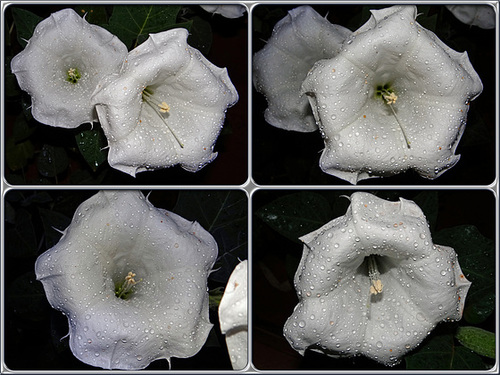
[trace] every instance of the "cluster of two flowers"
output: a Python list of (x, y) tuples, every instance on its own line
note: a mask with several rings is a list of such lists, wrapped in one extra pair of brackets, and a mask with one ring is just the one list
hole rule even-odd
[(268, 104), (265, 114), (266, 121), (275, 127), (301, 132), (312, 132), (319, 129), (325, 144), (319, 165), (323, 171), (354, 184), (363, 179), (388, 176), (412, 169), (425, 178), (434, 179), (455, 165), (461, 157), (454, 153), (464, 131), (469, 103), (481, 93), (483, 86), (466, 53), (456, 52), (416, 21), (417, 7), (408, 5), (400, 5), (371, 11), (371, 18), (356, 31), (332, 24), (309, 6), (301, 6), (290, 11), (288, 15), (277, 23), (265, 47), (254, 55), (254, 83), (256, 88), (266, 96)]
[(35, 119), (44, 124), (66, 128), (75, 128), (84, 123), (99, 121), (107, 138), (109, 150), (108, 161), (111, 166), (133, 176), (138, 172), (168, 167), (179, 164), (186, 170), (197, 171), (216, 157), (213, 147), (222, 127), (226, 109), (238, 101), (238, 95), (228, 76), (227, 70), (215, 66), (198, 51), (187, 44), (188, 30), (179, 28), (150, 35), (146, 41), (129, 52), (124, 44), (115, 36), (103, 28), (89, 23), (69, 8), (53, 14), (37, 26), (25, 49), (13, 58), (11, 68), (23, 90), (29, 93), (32, 99), (32, 113)]

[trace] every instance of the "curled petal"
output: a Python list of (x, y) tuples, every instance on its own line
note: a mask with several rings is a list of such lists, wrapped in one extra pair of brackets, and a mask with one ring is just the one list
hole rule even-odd
[(317, 126), (313, 117), (306, 97), (301, 94), (300, 89), (301, 84), (307, 73), (317, 60), (334, 57), (339, 51), (343, 40), (352, 33), (347, 29), (330, 23), (309, 6), (300, 6), (290, 11), (288, 15), (276, 24), (271, 37), (264, 48), (253, 56), (253, 81), (257, 90), (265, 95), (268, 103), (268, 107), (265, 112), (265, 118), (268, 123), (279, 128), (303, 132), (311, 132), (317, 130)]
[(246, 367), (248, 360), (248, 323), (247, 318), (248, 314), (247, 287), (248, 262), (246, 260), (241, 262), (236, 266), (229, 279), (223, 296), (219, 306), (219, 318), (222, 333), (226, 335), (226, 341), (232, 363), (233, 369), (240, 370)]
[(127, 48), (118, 38), (99, 26), (90, 24), (71, 9), (65, 9), (53, 14), (48, 18), (38, 24), (25, 49), (13, 58), (11, 64), (12, 71), (16, 76), (20, 87), (31, 95), (33, 117), (38, 121), (47, 125), (74, 129), (83, 123), (96, 121), (96, 114), (90, 100), (92, 94), (100, 79), (118, 71), (127, 53)]
[(108, 160), (111, 166), (134, 176), (138, 172), (168, 167), (179, 164), (186, 170), (196, 172), (212, 160), (218, 155), (213, 150), (215, 142), (221, 130), (225, 117), (225, 111), (238, 100), (238, 95), (228, 76), (226, 69), (216, 67), (211, 63), (198, 51), (187, 44), (187, 29), (175, 29), (150, 35), (149, 39), (130, 52), (119, 74), (107, 77), (98, 86), (92, 98), (109, 144)]
[(325, 149), (321, 157), (320, 166), (326, 172), (355, 184), (362, 179), (392, 175), (411, 169), (428, 179), (434, 179), (456, 164), (460, 156), (455, 154), (455, 150), (464, 131), (470, 101), (477, 97), (482, 90), (481, 80), (471, 65), (466, 52), (460, 53), (449, 48), (432, 33), (415, 22), (416, 6), (396, 6), (373, 11), (370, 20), (345, 41), (343, 50), (332, 59), (319, 61), (302, 84), (302, 90), (308, 97), (325, 142)]
[(56, 246), (43, 253), (37, 260), (35, 267), (37, 277), (43, 284), (49, 303), (68, 317), (70, 331), (70, 348), (77, 358), (90, 365), (107, 369), (122, 369), (133, 370), (145, 368), (152, 361), (163, 358), (194, 356), (205, 342), (212, 325), (209, 320), (208, 309), (207, 277), (217, 256), (217, 245), (213, 237), (196, 222), (191, 222), (173, 213), (153, 207), (139, 191), (101, 191), (79, 206), (70, 225)]
[(463, 275), (454, 250), (450, 247), (433, 244), (426, 220), (421, 210), (414, 202), (402, 199), (398, 202), (389, 202), (367, 193), (358, 192), (351, 195), (351, 203), (345, 215), (332, 221), (315, 231), (301, 238), (304, 243), (304, 251), (294, 281), (299, 303), (285, 325), (284, 334), (294, 349), (302, 354), (309, 348), (328, 354), (350, 356), (362, 354), (389, 366), (397, 364), (403, 355), (418, 346), (440, 321), (460, 320), (462, 314), (466, 295), (471, 283)]

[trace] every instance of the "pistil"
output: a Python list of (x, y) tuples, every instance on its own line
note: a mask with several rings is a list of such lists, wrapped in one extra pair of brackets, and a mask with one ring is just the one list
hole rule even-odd
[(398, 98), (393, 89), (387, 84), (383, 86), (378, 86), (376, 92), (376, 97), (382, 97), (386, 104), (388, 105), (400, 128), (406, 143), (407, 148), (410, 149), (410, 142), (402, 125), (399, 119), (393, 106), (396, 102)]
[(377, 255), (370, 255), (367, 260), (368, 264), (368, 275), (371, 283), (370, 288), (370, 295), (376, 295), (382, 293), (383, 289), (383, 285), (380, 279), (380, 273), (377, 266), (376, 259)]
[(183, 144), (170, 127), (167, 122), (163, 115), (170, 112), (170, 106), (164, 101), (160, 101), (154, 97), (154, 92), (150, 88), (146, 87), (142, 93), (142, 97), (144, 102), (149, 105), (162, 121), (164, 123), (180, 146), (182, 149), (184, 146)]

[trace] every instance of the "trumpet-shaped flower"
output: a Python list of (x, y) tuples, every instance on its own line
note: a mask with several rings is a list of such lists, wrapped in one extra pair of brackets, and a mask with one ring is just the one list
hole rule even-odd
[(434, 179), (457, 163), (460, 156), (454, 153), (464, 131), (469, 104), (482, 90), (481, 80), (471, 65), (466, 52), (459, 53), (446, 46), (435, 34), (416, 23), (417, 10), (415, 6), (394, 6), (379, 10), (373, 10), (371, 18), (345, 41), (341, 52), (331, 59), (317, 62), (302, 84), (302, 90), (308, 97), (315, 117), (325, 142), (325, 147), (319, 163), (323, 171), (353, 183), (366, 178), (393, 175), (412, 168), (424, 178)]
[(191, 222), (173, 213), (154, 207), (139, 191), (102, 191), (81, 204), (57, 245), (40, 255), (35, 266), (37, 277), (43, 284), (50, 305), (67, 316), (69, 323), (70, 348), (78, 359), (90, 365), (107, 369), (142, 369), (156, 359), (176, 357), (184, 358), (195, 355), (204, 344), (212, 326), (208, 314), (207, 278), (219, 251), (214, 238), (196, 222)]
[(234, 19), (235, 18), (239, 18), (244, 15), (246, 11), (246, 7), (242, 5), (238, 4), (213, 5), (207, 5), (199, 5), (206, 11), (215, 14), (219, 14), (226, 18)]
[(238, 95), (228, 76), (226, 69), (219, 68), (212, 64), (198, 51), (187, 44), (188, 31), (184, 29), (175, 29), (151, 35), (147, 40), (129, 53), (119, 74), (111, 75), (104, 78), (96, 89), (93, 98), (99, 118), (108, 141), (109, 148), (108, 161), (111, 166), (133, 176), (138, 172), (168, 167), (179, 164), (188, 171), (196, 172), (217, 156), (213, 148), (224, 122), (226, 109), (238, 100)]
[(248, 323), (247, 319), (248, 313), (247, 290), (247, 283), (248, 263), (246, 260), (241, 262), (236, 266), (229, 279), (219, 306), (219, 316), (221, 332), (226, 335), (226, 341), (233, 369), (240, 370), (246, 367), (248, 360)]
[(474, 5), (446, 5), (446, 7), (457, 19), (466, 24), (473, 26), (477, 26), (483, 29), (495, 29), (496, 19), (495, 11), (492, 5), (482, 4), (476, 4)]
[(351, 195), (351, 204), (345, 215), (332, 221), (315, 231), (300, 238), (304, 243), (304, 250), (294, 281), (299, 298), (299, 303), (285, 325), (283, 333), (293, 348), (302, 354), (308, 348), (328, 354), (351, 356), (362, 354), (389, 366), (396, 364), (403, 355), (418, 346), (421, 342), (439, 322), (461, 319), (466, 295), (470, 285), (461, 271), (455, 251), (450, 247), (433, 244), (425, 217), (420, 209), (414, 202), (402, 199), (398, 202), (389, 202), (364, 192), (358, 192)]
[(37, 25), (25, 49), (12, 59), (11, 70), (16, 76), (20, 87), (31, 95), (31, 108), (33, 116), (36, 120), (47, 125), (74, 129), (83, 123), (95, 121), (96, 117), (94, 108), (90, 101), (91, 96), (101, 78), (118, 71), (127, 53), (127, 48), (118, 38), (99, 26), (90, 24), (71, 9), (65, 9), (55, 13)]
[(310, 6), (300, 6), (290, 11), (288, 15), (275, 25), (272, 35), (265, 47), (254, 55), (253, 64), (253, 81), (257, 90), (266, 96), (268, 106), (264, 115), (267, 122), (272, 125), (279, 128), (303, 132), (311, 132), (318, 129), (311, 111), (307, 98), (301, 94), (300, 90), (302, 82), (315, 62), (321, 59), (334, 57), (340, 50), (343, 40), (352, 32), (341, 26), (332, 24), (320, 15)]

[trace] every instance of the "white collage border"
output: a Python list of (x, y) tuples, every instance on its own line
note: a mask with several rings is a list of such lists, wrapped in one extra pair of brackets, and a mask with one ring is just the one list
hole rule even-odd
[[(1, 223), (2, 238), (1, 249), (1, 264), (2, 268), (1, 279), (1, 323), (0, 332), (4, 332), (4, 248), (3, 234), (5, 221), (4, 202), (5, 196), (9, 191), (24, 190), (94, 190), (110, 189), (127, 190), (225, 190), (245, 191), (248, 200), (248, 256), (249, 268), (248, 277), (249, 309), (248, 313), (249, 331), (249, 363), (244, 371), (220, 370), (196, 371), (175, 371), (175, 369), (166, 371), (119, 371), (124, 374), (134, 373), (149, 374), (165, 373), (170, 374), (216, 374), (227, 373), (300, 374), (304, 373), (311, 374), (347, 373), (351, 374), (366, 373), (386, 373), (387, 371), (377, 371), (317, 370), (313, 371), (295, 370), (258, 370), (251, 364), (252, 354), (252, 216), (252, 195), (258, 191), (275, 190), (294, 191), (307, 190), (348, 190), (353, 191), (386, 190), (411, 190), (420, 189), (430, 191), (461, 190), (484, 190), (494, 193), (496, 203), (495, 212), (496, 228), (495, 249), (497, 290), (496, 295), (498, 308), (499, 258), (499, 173), (499, 105), (499, 47), (500, 43), (499, 32), (499, 0), (489, 1), (400, 1), (396, 2), (384, 1), (285, 1), (189, 1), (147, 1), (147, 4), (165, 4), (165, 3), (190, 5), (211, 4), (240, 4), (247, 7), (248, 27), (248, 85), (247, 89), (248, 99), (248, 157), (247, 161), (248, 179), (243, 185), (204, 185), (200, 186), (182, 185), (144, 185), (110, 186), (91, 185), (79, 186), (63, 185), (59, 186), (9, 185), (5, 179), (5, 155), (2, 151), (1, 162), (1, 170), (2, 182), (0, 187), (2, 196)], [(497, 43), (496, 58), (496, 100), (497, 104), (495, 116), (496, 128), (496, 178), (491, 185), (456, 186), (436, 185), (430, 186), (410, 185), (406, 186), (390, 185), (337, 186), (333, 185), (322, 185), (318, 186), (304, 185), (260, 185), (254, 182), (252, 178), (252, 69), (252, 32), (252, 8), (258, 4), (289, 5), (329, 5), (362, 3), (368, 5), (383, 4), (392, 5), (396, 3), (419, 4), (457, 4), (484, 3), (493, 4), (496, 8), (496, 39)], [(124, 0), (120, 2), (112, 1), (83, 1), (79, 2), (69, 1), (2, 1), (2, 19), (1, 40), (5, 40), (3, 21), (6, 6), (12, 4), (79, 4), (83, 3), (102, 4), (132, 4), (145, 2)], [(4, 337), (2, 333), (0, 344), (0, 373), (28, 374), (35, 373), (45, 374), (62, 373), (81, 374), (110, 372), (105, 370), (85, 371), (11, 371), (4, 364)], [(498, 373), (499, 335), (499, 312), (497, 307), (496, 315), (497, 339), (496, 350), (497, 364), (493, 369), (486, 371), (470, 371), (466, 373)], [(0, 98), (4, 98), (4, 55), (2, 47), (1, 63), (2, 83)], [(1, 104), (2, 119), (1, 128), (1, 138), (4, 139), (4, 100)], [(458, 371), (439, 371), (444, 374), (456, 374)], [(429, 371), (404, 371), (408, 373), (429, 373)], [(2, 140), (0, 150), (4, 145), (4, 140)]]

